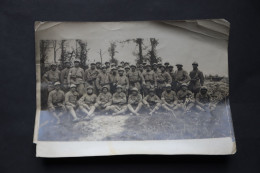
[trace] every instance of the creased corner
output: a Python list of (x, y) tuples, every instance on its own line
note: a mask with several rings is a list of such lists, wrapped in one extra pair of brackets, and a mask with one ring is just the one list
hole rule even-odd
[(46, 30), (58, 25), (62, 23), (63, 22), (49, 22), (35, 21), (35, 25), (34, 29), (35, 27), (35, 32), (40, 31)]

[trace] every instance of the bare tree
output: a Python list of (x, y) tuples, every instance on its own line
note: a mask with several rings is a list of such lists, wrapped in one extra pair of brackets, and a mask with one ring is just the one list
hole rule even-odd
[(157, 57), (157, 52), (156, 48), (159, 43), (158, 39), (152, 38), (150, 38), (151, 49), (149, 50), (147, 54), (150, 58), (149, 57), (150, 64), (157, 63), (159, 61), (160, 61), (161, 58), (159, 57)]
[(110, 61), (111, 63), (115, 63), (117, 65), (118, 64), (118, 60), (115, 58), (115, 54), (119, 52), (116, 51), (116, 45), (117, 47), (116, 42), (112, 42), (111, 41), (110, 46), (108, 49), (109, 54), (111, 58)]
[(54, 62), (57, 63), (57, 57), (56, 59), (57, 56), (57, 52), (61, 47), (57, 45), (58, 43), (58, 41), (57, 40), (53, 40), (51, 41), (54, 55)]
[(101, 64), (103, 64), (103, 55), (107, 52), (103, 52), (103, 54), (101, 48), (100, 51), (98, 53), (100, 57)]
[(41, 75), (43, 75), (44, 74), (46, 70), (45, 67), (45, 62), (48, 57), (47, 54), (49, 50), (50, 42), (49, 40), (41, 40), (40, 43), (40, 59)]
[[(86, 68), (87, 54), (89, 50), (87, 47), (87, 45), (88, 45), (86, 41), (83, 41), (79, 39), (77, 40), (76, 41), (76, 58), (79, 58), (80, 60), (80, 66), (84, 69)], [(77, 48), (77, 43), (80, 46), (78, 47)]]

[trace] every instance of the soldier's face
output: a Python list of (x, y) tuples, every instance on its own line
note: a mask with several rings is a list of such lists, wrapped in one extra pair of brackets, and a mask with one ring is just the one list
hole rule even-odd
[(94, 70), (95, 69), (95, 65), (91, 65), (91, 69)]
[(184, 85), (182, 88), (183, 91), (186, 91), (187, 89), (186, 85), (185, 87)]
[(155, 66), (154, 64), (153, 69), (156, 70), (157, 68), (156, 64)]
[(66, 67), (69, 68), (70, 67), (70, 63), (66, 63)]
[(79, 67), (79, 62), (75, 62), (74, 65), (75, 67)]
[(202, 94), (206, 94), (207, 92), (207, 90), (206, 89), (202, 89), (201, 92)]
[(106, 69), (104, 68), (102, 68), (103, 73), (107, 72), (106, 71)]
[(121, 88), (117, 88), (117, 93), (119, 93), (123, 90)]
[(110, 67), (110, 64), (108, 63), (104, 64), (107, 66), (105, 67)]
[(170, 92), (171, 90), (170, 86), (169, 88), (168, 86), (166, 89), (167, 92)]
[(182, 66), (177, 66), (177, 69), (180, 70), (182, 69)]
[(107, 88), (103, 88), (103, 92), (105, 95), (108, 91), (108, 89)]
[(173, 71), (173, 70), (172, 66), (170, 69), (169, 67), (169, 71)]
[(96, 67), (99, 68), (101, 67), (101, 64), (96, 64)]
[(131, 70), (134, 71), (137, 69), (134, 67), (132, 67)]
[(156, 94), (154, 92), (150, 92), (149, 94), (150, 96), (154, 96)]
[(123, 75), (124, 72), (120, 70), (119, 73), (119, 75)]
[(137, 91), (132, 91), (132, 93), (135, 97), (137, 95)]
[(192, 65), (193, 67), (193, 69), (197, 69), (198, 66), (196, 65)]
[(53, 66), (55, 65), (51, 66), (51, 68), (54, 72), (56, 70), (57, 66)]
[(116, 74), (116, 70), (112, 70), (112, 73), (115, 75)]
[(73, 86), (71, 89), (72, 92), (75, 92), (76, 90), (75, 86), (74, 88)]
[(145, 68), (149, 71), (152, 69), (150, 68), (152, 67), (148, 66)]
[(60, 85), (55, 85), (55, 89), (58, 90), (60, 89)]
[(128, 68), (126, 68), (125, 71), (127, 72), (131, 69)]
[(87, 93), (90, 94), (94, 93), (93, 92), (93, 89), (89, 88), (88, 90), (87, 88)]
[(160, 68), (163, 73), (165, 70), (165, 68)]

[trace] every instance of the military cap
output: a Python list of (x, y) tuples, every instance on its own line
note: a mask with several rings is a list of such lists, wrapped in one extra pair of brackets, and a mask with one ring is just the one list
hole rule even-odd
[(138, 93), (138, 89), (135, 87), (134, 87), (130, 90), (133, 91), (137, 91)]
[(105, 64), (109, 64), (111, 63), (107, 61), (106, 63), (105, 61)]
[(147, 66), (145, 67), (150, 66), (151, 68), (151, 65), (149, 64), (144, 65)]
[(89, 89), (94, 89), (93, 86), (90, 85), (86, 87), (87, 91)]
[(157, 63), (154, 63), (151, 65), (156, 66), (157, 66)]
[(60, 82), (56, 82), (55, 81), (54, 86), (62, 84)]
[(103, 69), (107, 67), (103, 65), (102, 68)]
[(74, 62), (80, 62), (80, 60), (79, 59), (75, 59)]
[(157, 65), (160, 66), (163, 64), (160, 62), (158, 62)]
[(161, 67), (166, 68), (165, 66), (161, 65), (160, 68), (163, 68)]
[(116, 67), (112, 67), (111, 70), (117, 70), (117, 68)]
[(167, 67), (172, 68), (173, 68), (173, 65), (170, 65)]
[(149, 91), (150, 92), (154, 92), (156, 90), (154, 88), (150, 88)]
[(72, 87), (76, 88), (76, 85), (75, 84), (71, 84), (70, 87), (70, 88), (74, 88)]
[(195, 61), (191, 64), (193, 65), (197, 65), (199, 64)]
[(96, 62), (96, 64), (101, 64), (101, 62)]
[(129, 64), (129, 62), (124, 62), (124, 64)]
[(120, 62), (121, 64), (125, 62), (123, 61)]
[(108, 86), (104, 85), (102, 88), (102, 91), (105, 87), (108, 91)]
[(130, 65), (130, 67), (136, 67), (136, 65), (132, 65), (134, 64)]
[(122, 90), (122, 86), (121, 85), (117, 85), (116, 88), (121, 88)]
[(169, 62), (165, 62), (164, 65), (168, 64), (169, 66)]
[(124, 71), (124, 69), (123, 68), (119, 68), (118, 71)]
[(51, 66), (57, 66), (57, 64), (55, 63), (51, 63)]
[(130, 67), (128, 66), (126, 66), (125, 69), (130, 69)]
[(116, 66), (116, 64), (115, 63), (111, 63), (111, 66)]
[(71, 61), (67, 60), (63, 63), (71, 63), (69, 62)]
[(185, 87), (184, 86), (188, 87), (189, 86), (185, 83), (181, 84), (181, 87)]
[(178, 63), (177, 62), (176, 66), (184, 66), (182, 64)]
[(208, 90), (206, 86), (202, 86), (201, 89), (202, 90)]
[(166, 84), (166, 88), (170, 87), (171, 89), (171, 84)]
[(91, 65), (96, 65), (96, 63), (91, 63)]

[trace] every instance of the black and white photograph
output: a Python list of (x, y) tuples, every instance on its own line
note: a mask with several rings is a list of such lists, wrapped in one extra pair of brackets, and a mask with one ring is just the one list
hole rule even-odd
[(213, 20), (167, 21), (125, 22), (89, 22), (84, 23), (48, 22), (38, 22), (35, 27), (36, 35), (37, 100), (37, 110), (35, 130), (35, 142), (57, 142), (134, 141), (170, 141), (202, 139), (229, 139), (232, 143), (230, 154), (235, 150), (235, 142), (231, 115), (229, 105), (228, 55), (227, 51), (229, 31), (229, 23), (221, 18)]

